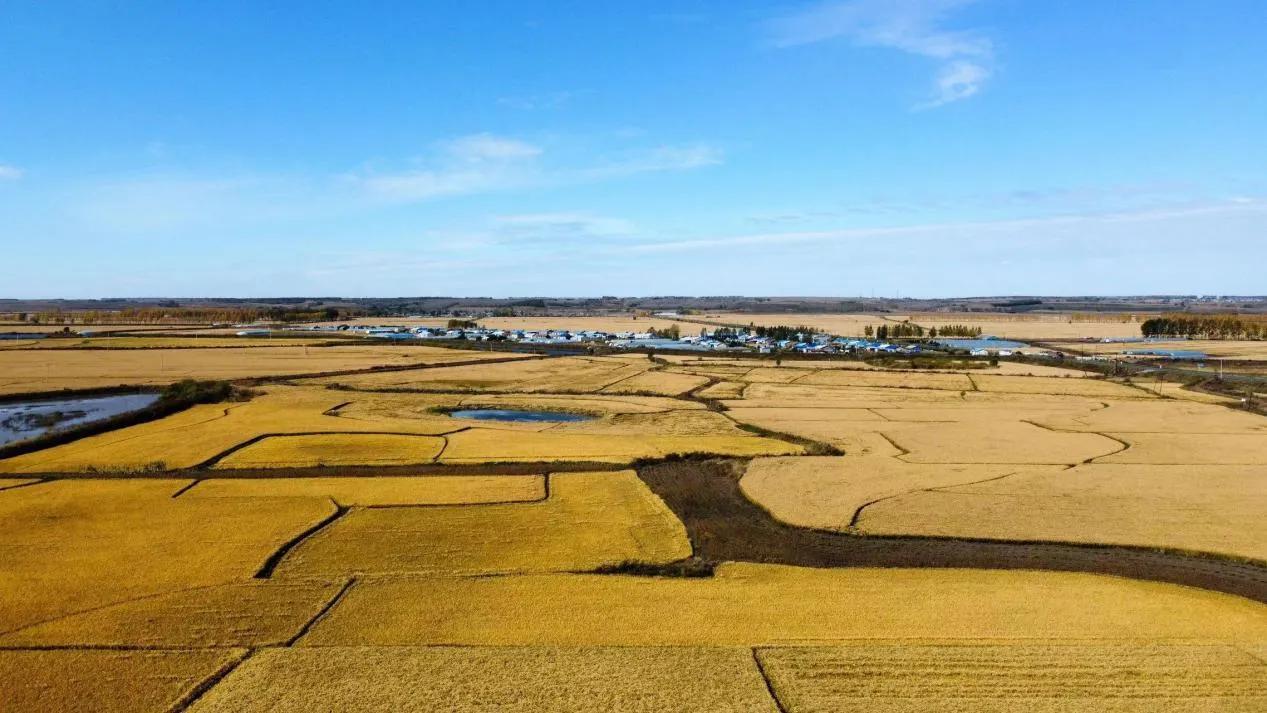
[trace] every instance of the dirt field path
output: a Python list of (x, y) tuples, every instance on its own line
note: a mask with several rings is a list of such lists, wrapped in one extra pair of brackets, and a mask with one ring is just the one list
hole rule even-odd
[(1267, 567), (1220, 558), (1116, 546), (1012, 542), (919, 537), (858, 536), (792, 526), (779, 522), (743, 496), (738, 484), (745, 465), (743, 460), (716, 459), (667, 461), (637, 468), (639, 476), (685, 524), (695, 558), (707, 562), (736, 561), (819, 567), (918, 567), (1051, 570), (1096, 573), (1185, 585), (1238, 595), (1267, 604)]

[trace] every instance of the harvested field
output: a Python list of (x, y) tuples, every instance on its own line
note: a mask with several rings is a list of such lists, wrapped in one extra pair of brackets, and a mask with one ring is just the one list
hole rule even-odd
[(43, 392), (64, 389), (86, 389), (122, 385), (149, 385), (170, 383), (184, 379), (238, 379), (264, 376), (306, 374), (387, 366), (420, 365), (477, 359), (505, 358), (509, 355), (424, 347), (364, 346), (316, 347), (296, 346), (260, 348), (87, 350), (79, 349), (0, 350), (0, 394)]
[(171, 495), (190, 481), (160, 479), (60, 481), (5, 491), (0, 499), (0, 521), (6, 525), (0, 544), (0, 632), (7, 632), (89, 609), (142, 597), (250, 578), (278, 547), (333, 513), (336, 507), (328, 501), (309, 498), (240, 499), (236, 498), (173, 499)]
[(1198, 465), (1243, 464), (1267, 466), (1267, 437), (1261, 434), (1201, 434), (1179, 433), (1121, 433), (1115, 435), (1131, 447), (1097, 461), (1107, 463), (1133, 463), (1162, 465), (1175, 464)]
[(681, 524), (631, 471), (593, 473), (563, 473), (551, 475), (549, 498), (537, 503), (414, 508), (355, 509), (290, 552), (275, 571), (278, 577), (397, 573), (468, 574), (586, 570), (626, 562), (664, 563), (687, 557), (692, 553)]
[(1046, 378), (973, 374), (972, 379), (978, 390), (986, 392), (1025, 394), (1043, 394), (1064, 395), (1099, 398), (1154, 398), (1153, 394), (1133, 387), (1103, 380), (1086, 378)]
[(470, 504), (537, 501), (545, 498), (544, 477), (539, 475), (475, 476), (456, 475), (432, 477), (393, 476), (368, 478), (326, 477), (272, 479), (230, 479), (214, 478), (203, 480), (180, 496), (184, 498), (211, 498), (312, 497), (332, 500), (344, 506), (392, 506)]
[(1076, 710), (1127, 713), (1214, 711), (1249, 713), (1267, 708), (1267, 664), (1239, 648), (1228, 645), (1153, 643), (1095, 643), (1063, 642), (997, 645), (917, 645), (888, 642), (831, 647), (785, 647), (761, 649), (757, 654), (783, 709), (800, 713), (839, 712), (895, 713), (918, 710), (951, 710), (975, 713), (1022, 710), (1038, 713), (1062, 713)]
[(1182, 587), (1092, 575), (1047, 572), (902, 569), (823, 569), (727, 563), (711, 578), (680, 579), (574, 574), (549, 574), (475, 578), (373, 579), (361, 583), (299, 643), (303, 645), (479, 645), (766, 646), (877, 638), (925, 639), (930, 638), (979, 639), (1007, 638), (1154, 639), (1177, 638), (1253, 642), (1267, 637), (1267, 607), (1240, 598)]
[(722, 712), (777, 711), (751, 653), (747, 648), (559, 648), (534, 646), (510, 648), (302, 648), (264, 652), (243, 665), (190, 710), (199, 713), (301, 712), (315, 709), (403, 711), (571, 711)]
[[(943, 484), (936, 489), (912, 489), (866, 507), (855, 524), (867, 533), (1101, 543), (1207, 552), (1267, 562), (1267, 530), (1262, 525), (1262, 514), (1267, 511), (1267, 485), (1261, 466), (1158, 466), (1090, 464), (1067, 470), (1031, 470), (977, 483)], [(792, 477), (776, 481), (795, 489), (799, 498), (779, 490), (767, 467), (756, 467), (751, 490), (745, 476), (745, 493), (755, 490), (782, 507), (775, 511), (796, 513), (798, 524), (831, 518), (816, 506), (826, 479), (808, 469), (797, 474), (791, 464)], [(849, 507), (836, 507), (838, 522)]]
[(974, 390), (973, 380), (964, 374), (941, 373), (833, 370), (820, 370), (799, 379), (796, 383), (832, 386), (849, 386), (930, 389), (944, 389), (958, 391)]
[(441, 462), (460, 463), (471, 462), (575, 460), (580, 461), (627, 463), (639, 458), (703, 452), (741, 456), (780, 455), (802, 452), (800, 447), (781, 441), (753, 436), (736, 429), (732, 435), (711, 435), (656, 436), (638, 432), (612, 435), (555, 431), (516, 434), (514, 438), (508, 438), (505, 431), (490, 429), (471, 429), (447, 436), (449, 444), (440, 458)]
[[(865, 507), (907, 493), (942, 488), (1012, 475), (1021, 471), (1017, 467), (1006, 465), (933, 465), (906, 463), (892, 458), (874, 457), (787, 457), (753, 459), (740, 483), (744, 495), (768, 511), (780, 521), (804, 527), (846, 531)], [(1038, 467), (1045, 472), (1051, 467)]]
[(674, 373), (665, 371), (653, 371), (641, 373), (603, 388), (601, 393), (616, 394), (629, 394), (648, 393), (668, 395), (673, 396), (680, 395), (708, 383), (709, 378), (700, 376)]
[(11, 713), (34, 711), (57, 711), (61, 713), (157, 713), (174, 709), (202, 683), (241, 659), (245, 650), (128, 651), (63, 649), (59, 650), (0, 650), (0, 711)]
[(314, 380), (318, 384), (334, 383), (358, 389), (406, 389), (502, 393), (595, 393), (609, 386), (646, 372), (655, 366), (651, 361), (600, 357), (562, 357), (553, 359), (536, 359), (505, 363), (465, 366), (431, 370), (389, 372), (333, 377)]

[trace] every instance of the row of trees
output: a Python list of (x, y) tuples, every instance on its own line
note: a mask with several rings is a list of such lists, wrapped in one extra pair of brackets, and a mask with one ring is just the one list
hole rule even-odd
[(926, 336), (931, 339), (939, 337), (976, 337), (981, 335), (982, 331), (979, 326), (974, 327), (966, 325), (945, 325), (926, 329), (920, 325), (906, 321), (901, 323), (883, 324), (875, 328), (867, 324), (864, 329), (864, 335), (868, 338), (874, 338), (882, 340), (892, 338), (921, 338)]
[(1207, 339), (1250, 339), (1254, 340), (1267, 338), (1267, 315), (1213, 315), (1167, 314), (1162, 316), (1148, 319), (1141, 324), (1141, 332), (1146, 337), (1176, 336)]
[(157, 307), (131, 308), (116, 310), (83, 310), (10, 313), (2, 316), (10, 320), (33, 324), (56, 325), (142, 324), (190, 324), (239, 323), (263, 321), (291, 322), (312, 321), (331, 321), (352, 316), (350, 312), (331, 307), (319, 309), (299, 309), (274, 306), (266, 308), (203, 308)]

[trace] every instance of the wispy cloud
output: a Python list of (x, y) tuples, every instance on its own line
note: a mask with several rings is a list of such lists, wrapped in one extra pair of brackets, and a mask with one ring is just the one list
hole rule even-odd
[(439, 154), (429, 168), (389, 173), (372, 173), (351, 177), (371, 194), (392, 201), (415, 202), (450, 196), (587, 183), (646, 173), (684, 171), (719, 164), (723, 158), (722, 150), (707, 144), (670, 145), (632, 150), (585, 165), (566, 165), (553, 160), (542, 147), (516, 139), (485, 134), (475, 134), (439, 144)]
[(791, 47), (844, 38), (860, 46), (889, 48), (936, 60), (939, 64), (929, 98), (915, 107), (922, 109), (932, 108), (976, 95), (992, 75), (993, 45), (989, 39), (974, 31), (945, 29), (944, 22), (953, 11), (970, 4), (976, 0), (849, 0), (822, 3), (771, 21), (768, 26), (771, 43), (779, 47)]
[(600, 216), (582, 212), (554, 212), (550, 213), (523, 214), (496, 216), (493, 221), (503, 234), (512, 238), (562, 240), (621, 237), (632, 234), (635, 229), (632, 223), (624, 219)]
[(17, 180), (23, 177), (25, 172), (18, 167), (6, 164), (0, 164), (0, 180), (7, 181)]
[(1030, 237), (1040, 241), (1035, 229), (1069, 226), (1084, 226), (1088, 236), (1094, 236), (1096, 227), (1154, 222), (1215, 215), (1233, 216), (1267, 213), (1267, 197), (1237, 196), (1225, 200), (1167, 206), (1131, 211), (1058, 215), (1034, 218), (992, 221), (935, 223), (903, 226), (855, 228), (832, 230), (761, 233), (698, 239), (645, 242), (622, 246), (621, 250), (637, 253), (667, 253), (747, 247), (762, 247), (795, 244), (836, 243), (908, 236), (920, 236), (933, 239), (989, 238), (996, 241), (1002, 236)]
[(496, 100), (496, 104), (510, 108), (527, 111), (534, 111), (554, 109), (566, 105), (576, 96), (575, 92), (565, 90), (544, 93), (501, 97)]

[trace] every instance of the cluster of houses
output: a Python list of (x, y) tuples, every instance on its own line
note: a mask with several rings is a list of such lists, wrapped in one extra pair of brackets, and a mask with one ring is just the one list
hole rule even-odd
[(923, 348), (918, 344), (899, 344), (868, 339), (839, 337), (819, 333), (795, 335), (796, 339), (778, 340), (749, 331), (713, 330), (703, 329), (696, 335), (668, 338), (661, 333), (648, 332), (553, 329), (528, 330), (469, 327), (459, 328), (349, 325), (305, 327), (313, 331), (335, 331), (388, 340), (459, 340), (508, 342), (539, 345), (580, 343), (604, 345), (616, 349), (651, 349), (693, 351), (755, 351), (760, 353), (793, 352), (816, 354), (854, 353), (859, 352), (909, 354), (919, 353)]

